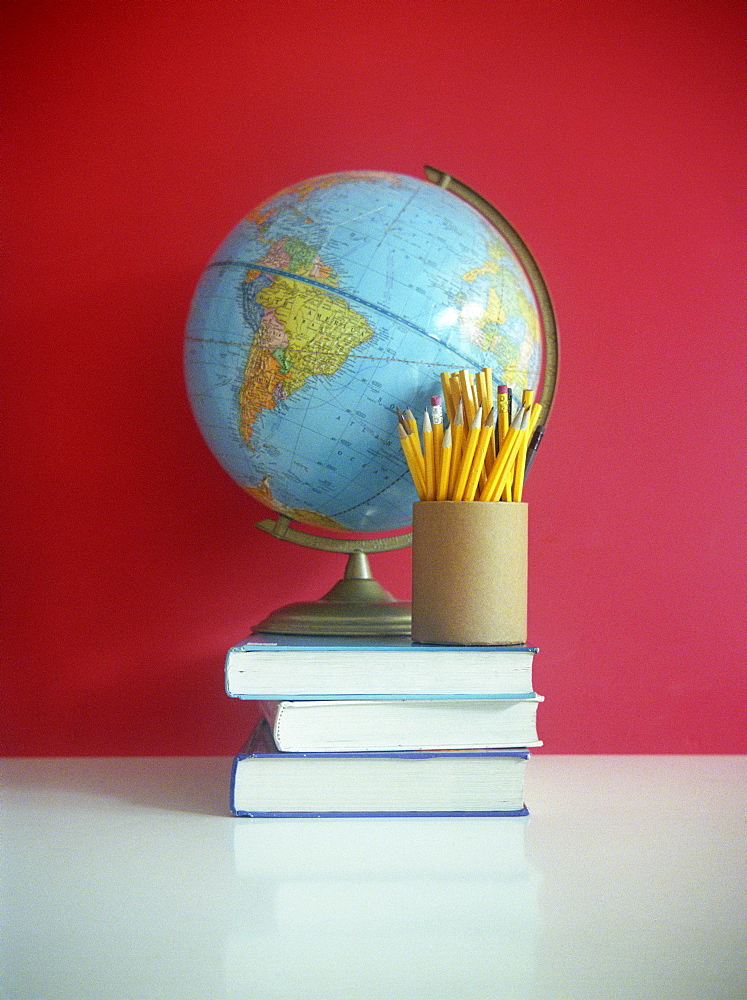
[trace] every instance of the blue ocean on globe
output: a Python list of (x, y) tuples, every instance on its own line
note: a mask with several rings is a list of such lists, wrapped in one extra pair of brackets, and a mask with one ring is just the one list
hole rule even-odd
[(398, 442), (396, 410), (410, 407), (419, 421), (433, 394), (440, 394), (440, 373), (491, 368), (495, 383), (506, 383), (518, 398), (524, 388), (536, 389), (542, 364), (541, 320), (537, 300), (518, 258), (502, 234), (468, 202), (430, 182), (398, 174), (356, 171), (322, 176), (293, 185), (263, 203), (238, 223), (210, 260), (195, 290), (185, 336), (185, 373), (189, 397), (197, 423), (214, 456), (237, 483), (269, 508), (309, 526), (352, 533), (391, 532), (409, 527), (416, 495)]

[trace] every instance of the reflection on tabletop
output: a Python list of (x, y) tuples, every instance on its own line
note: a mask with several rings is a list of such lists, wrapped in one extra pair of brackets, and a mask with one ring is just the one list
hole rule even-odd
[(406, 996), (415, 981), (418, 994), (434, 999), (486, 995), (520, 997), (530, 995), (534, 952), (539, 919), (537, 897), (538, 878), (527, 863), (524, 848), (526, 818), (446, 820), (409, 819), (285, 821), (257, 820), (237, 822), (234, 833), (236, 872), (246, 885), (246, 906), (236, 916), (236, 930), (227, 937), (224, 955), (228, 993), (230, 997), (293, 996), (338, 998)]

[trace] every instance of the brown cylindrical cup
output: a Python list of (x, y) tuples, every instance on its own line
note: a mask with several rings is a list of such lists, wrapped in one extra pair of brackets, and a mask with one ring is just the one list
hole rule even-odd
[(412, 550), (412, 640), (417, 643), (460, 645), (506, 645), (527, 643), (527, 623), (528, 508), (525, 503), (485, 502), (418, 501), (413, 505)]

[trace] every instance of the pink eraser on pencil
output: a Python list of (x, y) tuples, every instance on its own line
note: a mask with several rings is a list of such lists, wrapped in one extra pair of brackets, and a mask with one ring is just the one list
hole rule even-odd
[(440, 395), (435, 395), (431, 397), (431, 405), (433, 406), (437, 406), (441, 404), (442, 400)]
[(508, 386), (506, 385), (499, 385), (497, 388), (497, 392), (505, 394), (509, 392)]

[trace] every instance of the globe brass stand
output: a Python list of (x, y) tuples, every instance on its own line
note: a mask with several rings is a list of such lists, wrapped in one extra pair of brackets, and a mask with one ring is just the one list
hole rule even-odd
[(277, 538), (308, 547), (329, 551), (348, 553), (348, 560), (344, 575), (327, 594), (318, 600), (291, 603), (274, 611), (253, 628), (258, 632), (309, 635), (409, 635), (411, 622), (410, 603), (398, 601), (372, 576), (367, 553), (384, 551), (410, 546), (412, 535), (407, 533), (381, 539), (349, 540), (316, 536), (293, 528), (288, 517), (280, 514), (276, 520), (268, 519), (258, 522), (256, 526)]

